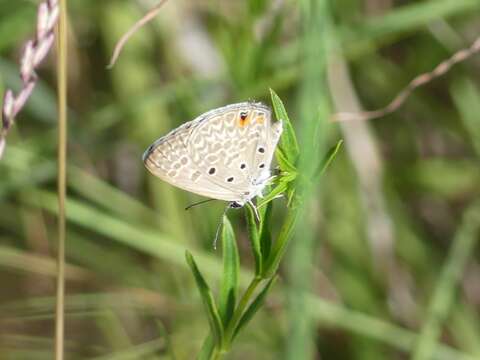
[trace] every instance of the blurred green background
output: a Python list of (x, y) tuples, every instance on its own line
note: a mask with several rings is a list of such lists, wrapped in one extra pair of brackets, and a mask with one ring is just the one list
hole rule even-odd
[[(213, 289), (222, 272), (220, 251), (212, 249), (212, 241), (225, 204), (217, 201), (186, 212), (183, 207), (201, 198), (165, 184), (147, 173), (140, 156), (147, 146), (170, 129), (216, 106), (252, 99), (269, 103), (269, 86), (280, 94), (300, 137), (300, 146), (316, 139), (305, 137), (308, 122), (323, 121), (320, 145), (325, 149), (343, 138), (345, 144), (319, 184), (308, 210), (309, 231), (299, 230), (280, 269), (280, 277), (263, 308), (236, 341), (227, 359), (432, 359), (480, 359), (480, 253), (478, 247), (480, 220), (480, 56), (474, 57), (418, 91), (396, 113), (372, 122), (328, 123), (328, 112), (373, 109), (386, 105), (409, 81), (473, 42), (480, 33), (480, 2), (476, 0), (340, 0), (336, 1), (250, 0), (170, 0), (153, 22), (132, 37), (113, 70), (105, 69), (116, 41), (155, 1), (69, 0), (69, 124), (66, 331), (66, 355), (68, 359), (193, 359), (209, 329), (199, 295), (183, 257), (185, 248), (193, 252)], [(56, 103), (54, 55), (40, 68), (38, 86), (8, 137), (8, 145), (0, 166), (0, 359), (53, 359), (55, 253), (56, 245)], [(35, 32), (36, 0), (0, 0), (0, 87), (19, 89), (18, 61), (24, 42)], [(245, 277), (251, 273), (252, 263), (242, 211), (231, 211)], [(309, 291), (299, 304), (295, 298), (298, 288)], [(432, 333), (439, 342), (427, 342)]]

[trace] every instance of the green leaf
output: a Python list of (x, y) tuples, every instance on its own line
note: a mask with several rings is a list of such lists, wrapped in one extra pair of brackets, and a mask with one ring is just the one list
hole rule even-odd
[(324, 173), (331, 163), (336, 156), (343, 143), (343, 140), (339, 140), (334, 146), (329, 149), (326, 155), (315, 172), (314, 179), (324, 174)]
[(262, 264), (266, 263), (271, 251), (272, 239), (271, 231), (272, 223), (271, 225), (273, 203), (269, 202), (264, 208), (259, 234), (260, 234), (260, 245), (262, 257)]
[(197, 286), (199, 290), (206, 310), (208, 319), (215, 344), (219, 347), (221, 347), (223, 342), (223, 333), (224, 331), (220, 316), (217, 308), (211, 291), (208, 286), (208, 285), (199, 270), (195, 262), (193, 257), (190, 252), (186, 251), (185, 255), (187, 263), (191, 269), (195, 279)]
[(281, 259), (282, 259), (286, 249), (293, 235), (300, 213), (298, 209), (293, 209), (288, 212), (287, 216), (273, 245), (268, 261), (264, 266), (264, 276), (267, 277), (273, 276), (277, 270)]
[[(257, 208), (261, 208), (270, 202), (277, 196), (281, 194), (287, 190), (288, 185), (288, 181), (280, 181), (278, 185), (267, 195), (260, 200), (257, 204)], [(283, 178), (284, 177), (280, 178), (283, 179)]]
[(284, 154), (287, 159), (291, 164), (295, 164), (299, 154), (299, 148), (295, 133), (283, 103), (279, 96), (275, 93), (273, 89), (270, 89), (272, 102), (274, 110), (277, 120), (282, 120), (284, 129), (281, 137), (279, 143), (279, 147)]
[(215, 348), (215, 345), (211, 335), (208, 335), (204, 342), (197, 358), (199, 360), (210, 360), (212, 357), (213, 352)]
[(222, 236), (223, 262), (223, 278), (220, 292), (219, 305), (219, 311), (225, 327), (226, 327), (233, 314), (235, 307), (238, 289), (238, 281), (240, 261), (234, 233), (231, 224), (226, 216), (223, 217)]
[(277, 147), (276, 152), (275, 151), (277, 161), (281, 171), (283, 172), (295, 174), (297, 173), (297, 169), (295, 167), (288, 159), (285, 154), (281, 149)]
[(237, 326), (235, 329), (232, 339), (234, 339), (238, 333), (253, 317), (263, 304), (265, 300), (266, 296), (274, 283), (276, 279), (276, 276), (273, 276), (253, 301), (241, 317)]
[(245, 207), (246, 218), (249, 236), (250, 241), (253, 254), (255, 261), (255, 275), (259, 277), (262, 272), (262, 257), (260, 245), (260, 240), (254, 210), (251, 205), (247, 203)]

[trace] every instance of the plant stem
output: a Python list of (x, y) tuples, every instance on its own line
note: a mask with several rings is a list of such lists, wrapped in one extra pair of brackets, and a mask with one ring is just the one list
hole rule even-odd
[(297, 223), (299, 213), (298, 208), (290, 210), (278, 236), (277, 240), (275, 242), (268, 260), (264, 268), (263, 278), (269, 278), (273, 276), (276, 272), (278, 268), (280, 262), (284, 254), (288, 244), (291, 239)]
[(67, 0), (60, 0), (59, 4), (60, 14), (59, 21), (57, 27), (57, 71), (58, 81), (57, 85), (58, 89), (58, 190), (58, 250), (56, 300), (56, 321), (55, 344), (55, 356), (56, 360), (62, 360), (64, 357), (64, 305), (65, 283), (64, 277), (65, 267), (65, 236), (66, 232), (65, 211), (66, 185), (66, 171), (67, 115), (67, 15), (66, 11), (67, 5)]
[(230, 322), (229, 323), (225, 332), (225, 341), (223, 351), (228, 350), (224, 347), (229, 347), (236, 328), (243, 314), (251, 300), (258, 286), (263, 279), (259, 277), (254, 277), (243, 295), (240, 301)]

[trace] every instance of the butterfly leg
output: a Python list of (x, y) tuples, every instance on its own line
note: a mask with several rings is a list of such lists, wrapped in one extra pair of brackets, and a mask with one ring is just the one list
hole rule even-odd
[(247, 202), (252, 208), (254, 212), (256, 219), (258, 222), (259, 224), (261, 220), (260, 217), (258, 210), (255, 204), (250, 200), (247, 201)]

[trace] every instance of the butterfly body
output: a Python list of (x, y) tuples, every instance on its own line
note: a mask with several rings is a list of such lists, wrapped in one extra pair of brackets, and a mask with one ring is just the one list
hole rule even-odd
[(245, 102), (225, 106), (205, 113), (173, 130), (153, 143), (144, 153), (143, 160), (148, 170), (166, 182), (183, 189), (203, 196), (226, 201), (242, 206), (257, 196), (262, 196), (262, 191), (271, 179), (270, 166), (276, 146), (282, 132), (282, 121), (271, 123), (271, 109), (261, 103)]

